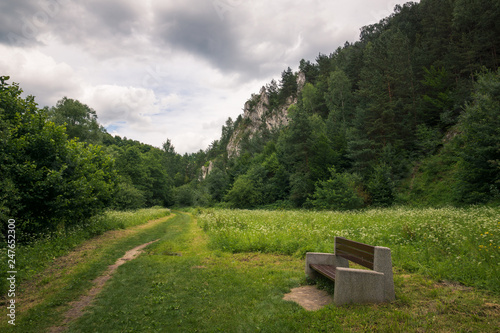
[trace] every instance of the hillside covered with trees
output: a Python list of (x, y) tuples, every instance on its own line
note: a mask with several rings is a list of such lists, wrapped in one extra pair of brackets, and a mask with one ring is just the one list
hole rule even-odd
[(92, 216), (109, 208), (130, 209), (159, 205), (164, 206), (219, 205), (238, 208), (264, 207), (326, 209), (355, 209), (371, 206), (388, 206), (396, 203), (433, 206), (496, 203), (500, 202), (500, 2), (491, 0), (424, 0), (396, 7), (393, 14), (376, 24), (361, 28), (360, 41), (345, 44), (330, 54), (319, 54), (315, 61), (301, 60), (298, 71), (284, 70), (278, 83), (273, 80), (245, 103), (245, 112), (233, 121), (230, 117), (222, 128), (221, 137), (205, 150), (180, 156), (169, 139), (159, 148), (109, 134), (98, 122), (95, 109), (65, 96), (53, 107), (40, 109), (32, 96), (21, 98), (22, 89), (7, 76), (0, 77), (0, 155), (1, 165), (0, 216), (4, 221), (15, 216), (20, 231), (27, 235), (36, 235), (85, 224)]
[[(328, 209), (354, 209), (369, 205), (386, 206), (394, 203), (436, 205), (484, 203), (499, 200), (499, 134), (500, 122), (499, 85), (500, 5), (493, 1), (448, 1), (425, 0), (396, 7), (393, 14), (380, 22), (361, 29), (360, 41), (346, 44), (328, 55), (320, 54), (314, 62), (301, 60), (298, 73), (293, 73), (290, 68), (282, 73), (279, 83), (273, 81), (246, 103), (244, 115), (233, 121), (229, 118), (220, 138), (207, 151), (207, 166), (212, 170), (202, 182), (190, 185), (192, 189), (208, 195), (212, 202), (225, 202), (232, 207), (252, 207), (263, 205)], [(283, 113), (284, 106), (287, 119), (286, 126), (274, 126), (276, 113)]]

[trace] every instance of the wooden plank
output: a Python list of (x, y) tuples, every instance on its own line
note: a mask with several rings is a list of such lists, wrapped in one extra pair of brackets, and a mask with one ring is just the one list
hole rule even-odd
[(343, 254), (340, 256), (344, 257), (344, 258), (356, 263), (373, 270), (374, 266), (373, 262), (368, 261), (358, 257), (347, 254)]
[(335, 237), (336, 244), (343, 244), (349, 246), (368, 252), (374, 253), (375, 246), (370, 245), (350, 240), (343, 237)]
[(335, 240), (336, 247), (335, 250), (335, 254), (368, 268), (373, 269), (374, 265), (374, 253), (375, 247), (370, 245), (354, 241), (341, 237), (336, 237)]
[(335, 280), (335, 275), (336, 267), (332, 265), (326, 265), (314, 264), (310, 264), (310, 267), (319, 273), (328, 278), (332, 280)]
[(374, 254), (373, 252), (371, 253), (360, 250), (359, 249), (350, 247), (341, 244), (339, 245), (338, 245), (336, 249), (335, 254), (339, 255), (341, 253), (347, 253), (356, 256), (365, 260), (373, 262), (374, 260)]

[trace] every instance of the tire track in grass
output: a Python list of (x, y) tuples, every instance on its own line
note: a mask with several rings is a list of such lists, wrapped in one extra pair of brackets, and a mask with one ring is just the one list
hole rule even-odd
[[(89, 258), (95, 256), (95, 252), (105, 244), (117, 242), (128, 237), (167, 221), (176, 215), (171, 215), (148, 221), (149, 222), (126, 229), (121, 229), (108, 231), (101, 235), (97, 236), (82, 243), (69, 253), (54, 260), (54, 262), (42, 272), (38, 274), (30, 281), (23, 282), (20, 288), (21, 292), (18, 298), (19, 303), (22, 304), (22, 311), (26, 312), (40, 303), (54, 292), (54, 285), (65, 276), (73, 274), (77, 266)], [(57, 290), (61, 287), (57, 285)]]
[[(122, 261), (120, 265), (136, 257), (127, 251), (136, 245), (161, 237), (167, 222), (174, 218), (177, 214), (173, 214), (152, 220), (143, 224), (126, 229), (109, 231), (92, 239), (85, 241), (67, 255), (57, 258), (52, 265), (28, 281), (22, 283), (19, 288), (22, 291), (16, 301), (19, 305), (19, 326), (16, 321), (16, 327), (7, 326), (5, 322), (0, 323), (0, 331), (11, 332), (17, 331), (30, 332), (49, 332), (57, 326), (61, 326), (68, 308), (72, 307), (68, 296), (74, 300), (79, 299), (82, 294), (88, 295), (97, 281), (97, 277), (108, 273), (111, 267)], [(99, 273), (94, 275), (92, 279), (85, 280), (91, 270), (98, 270)], [(82, 289), (81, 293), (71, 296), (73, 289)], [(61, 318), (56, 325), (54, 321), (50, 324), (51, 318), (55, 319), (57, 317)], [(95, 263), (108, 261), (108, 265), (100, 265)], [(119, 245), (130, 242), (130, 247)], [(113, 256), (115, 260), (109, 261), (108, 256)], [(115, 248), (122, 248), (114, 255)], [(0, 315), (6, 312), (0, 309)], [(86, 283), (89, 287), (81, 287)], [(152, 244), (146, 242), (145, 246)]]
[(93, 287), (89, 290), (87, 294), (81, 296), (79, 300), (70, 303), (70, 309), (65, 313), (63, 322), (61, 326), (50, 327), (49, 332), (54, 333), (62, 332), (66, 329), (68, 324), (82, 316), (85, 310), (102, 290), (106, 282), (110, 279), (117, 269), (120, 266), (127, 262), (136, 258), (139, 254), (143, 252), (142, 250), (149, 245), (158, 241), (158, 239), (138, 246), (128, 251), (112, 265), (110, 265), (105, 273), (92, 281)]

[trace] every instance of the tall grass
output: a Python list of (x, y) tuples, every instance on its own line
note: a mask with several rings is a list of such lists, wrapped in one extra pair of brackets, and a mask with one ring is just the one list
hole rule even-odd
[[(51, 262), (56, 258), (67, 253), (86, 240), (110, 230), (123, 229), (131, 227), (145, 223), (150, 220), (159, 218), (170, 214), (170, 209), (155, 207), (154, 208), (142, 209), (134, 211), (108, 211), (101, 215), (95, 216), (85, 225), (76, 227), (72, 229), (49, 234), (27, 243), (16, 243), (16, 261), (17, 277), (18, 281), (26, 279), (40, 272)], [(4, 276), (9, 269), (7, 269), (7, 243), (0, 243), (0, 282), (0, 295), (6, 294), (7, 286), (7, 280)]]
[(146, 223), (147, 221), (159, 218), (166, 216), (170, 214), (170, 210), (165, 208), (158, 207), (149, 208), (130, 211), (108, 211), (102, 215), (96, 216), (92, 222), (95, 225), (107, 226), (107, 230), (123, 229), (135, 226)]
[(484, 207), (426, 209), (397, 207), (388, 209), (374, 209), (357, 212), (329, 212), (241, 210), (202, 210), (199, 214), (199, 222), (210, 237), (210, 246), (232, 252), (258, 251), (291, 254), (302, 256), (308, 251), (333, 252), (334, 236), (342, 236), (365, 243), (392, 248), (393, 266), (412, 272), (423, 273), (437, 279), (457, 281), (467, 285), (481, 287), (496, 293), (500, 293), (500, 208)]

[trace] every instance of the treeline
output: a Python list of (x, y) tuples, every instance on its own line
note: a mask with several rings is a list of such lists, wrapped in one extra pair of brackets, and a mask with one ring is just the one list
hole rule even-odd
[[(376, 24), (362, 28), (360, 42), (346, 44), (329, 55), (320, 54), (314, 63), (303, 59), (298, 69), (306, 78), (305, 86), (297, 93), (297, 74), (289, 70), (283, 72), (279, 83), (273, 81), (265, 87), (268, 101), (266, 115), (271, 116), (291, 98), (297, 98), (297, 103), (288, 110), (288, 126), (269, 130), (265, 122), (257, 132), (250, 130), (252, 119), (240, 116), (236, 121), (228, 120), (223, 128), (221, 138), (208, 148), (206, 166), (212, 169), (204, 180), (185, 185), (196, 198), (204, 198), (207, 204), (221, 203), (234, 207), (276, 206), (327, 209), (353, 209), (369, 205), (386, 206), (396, 202), (431, 205), (484, 203), (499, 200), (500, 186), (500, 149), (499, 92), (500, 6), (499, 1), (424, 0), (396, 7), (393, 14)], [(239, 146), (237, 154), (228, 153), (228, 146), (236, 137)], [(248, 103), (254, 107), (258, 101), (255, 95)]]
[(203, 163), (204, 152), (182, 156), (176, 153), (169, 139), (161, 149), (135, 141), (111, 135), (98, 123), (95, 111), (83, 103), (64, 97), (54, 107), (39, 109), (33, 96), (22, 98), (22, 90), (17, 83), (9, 83), (9, 77), (3, 75), (0, 79), (0, 203), (1, 233), (5, 236), (8, 219), (16, 219), (17, 236), (25, 239), (38, 237), (43, 234), (85, 226), (91, 218), (107, 209), (132, 209), (155, 206), (171, 206), (175, 204), (175, 188), (192, 181)]

